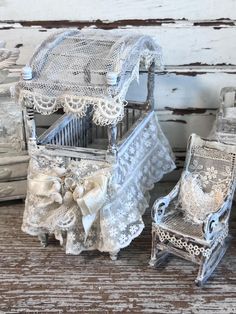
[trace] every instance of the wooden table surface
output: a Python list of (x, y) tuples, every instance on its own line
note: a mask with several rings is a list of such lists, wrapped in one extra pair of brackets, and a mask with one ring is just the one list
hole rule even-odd
[[(78, 256), (65, 255), (64, 249), (52, 238), (47, 248), (42, 248), (36, 238), (25, 234), (20, 230), (21, 226), (24, 204), (20, 202), (10, 202), (0, 205), (0, 313), (139, 313), (195, 313), (202, 314), (217, 313), (221, 314), (236, 313), (236, 209), (234, 205), (231, 221), (231, 233), (233, 237), (230, 248), (215, 272), (203, 289), (194, 286), (194, 280), (197, 273), (197, 266), (175, 257), (171, 258), (165, 268), (153, 269), (148, 266), (151, 246), (151, 227), (150, 210), (145, 216), (146, 227), (140, 237), (134, 240), (128, 248), (122, 250), (117, 261), (110, 261), (108, 254), (95, 251), (85, 252)], [(157, 186), (152, 194), (154, 198), (159, 194), (165, 194), (170, 188), (170, 184), (162, 183)]]

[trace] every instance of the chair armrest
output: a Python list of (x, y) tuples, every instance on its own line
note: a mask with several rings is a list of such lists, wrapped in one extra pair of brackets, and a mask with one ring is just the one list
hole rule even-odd
[(205, 237), (206, 240), (210, 240), (213, 236), (221, 230), (222, 230), (223, 226), (224, 225), (228, 223), (228, 221), (232, 204), (233, 197), (235, 188), (233, 184), (230, 190), (221, 206), (220, 206), (216, 212), (208, 214), (203, 224), (203, 229)]
[(165, 216), (167, 207), (168, 207), (171, 201), (172, 200), (176, 197), (179, 191), (180, 185), (180, 180), (171, 191), (169, 194), (163, 197), (159, 198), (154, 202), (151, 213), (152, 214), (152, 218), (155, 223), (160, 223), (163, 217)]

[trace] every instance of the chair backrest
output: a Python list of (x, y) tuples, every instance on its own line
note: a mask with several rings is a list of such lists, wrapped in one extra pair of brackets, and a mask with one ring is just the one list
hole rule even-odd
[[(232, 145), (223, 144), (215, 141), (205, 140), (194, 134), (192, 134), (189, 139), (188, 150), (186, 159), (185, 170), (183, 174), (181, 182), (180, 199), (184, 211), (194, 220), (194, 215), (198, 216), (197, 220), (203, 220), (207, 214), (216, 210), (223, 201), (228, 193), (230, 188), (235, 182), (235, 171), (236, 147)], [(195, 214), (190, 212), (195, 211)]]
[(235, 145), (229, 145), (221, 143), (214, 141), (204, 139), (194, 134), (192, 134), (189, 139), (188, 150), (186, 161), (185, 169), (190, 172), (198, 175), (202, 185), (204, 191), (208, 193), (212, 191), (212, 189), (218, 188), (227, 192), (229, 185), (235, 178), (236, 149)]

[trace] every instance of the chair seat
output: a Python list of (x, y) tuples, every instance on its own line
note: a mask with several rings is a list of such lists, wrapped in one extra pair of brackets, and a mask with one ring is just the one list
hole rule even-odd
[(208, 246), (210, 243), (204, 239), (204, 236), (202, 228), (202, 224), (197, 224), (193, 223), (185, 218), (182, 212), (179, 208), (175, 209), (174, 203), (169, 206), (170, 211), (171, 209), (173, 210), (173, 214), (171, 214), (163, 218), (162, 222), (158, 225), (161, 229), (164, 229), (181, 237), (190, 238), (194, 240), (194, 241)]

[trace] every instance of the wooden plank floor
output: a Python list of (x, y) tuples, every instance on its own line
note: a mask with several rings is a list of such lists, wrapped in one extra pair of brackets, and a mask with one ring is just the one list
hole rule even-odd
[[(197, 272), (197, 267), (189, 262), (176, 258), (171, 258), (166, 267), (162, 267), (157, 270), (148, 266), (151, 245), (150, 226), (150, 212), (145, 217), (147, 225), (141, 236), (132, 242), (131, 246), (122, 250), (117, 261), (111, 261), (106, 253), (94, 252), (85, 252), (78, 256), (65, 255), (64, 250), (56, 243), (52, 241), (47, 248), (41, 248), (36, 238), (27, 235), (20, 231), (23, 209), (24, 205), (20, 202), (1, 204), (0, 211), (0, 313), (139, 313), (179, 313), (195, 313), (202, 314), (217, 313), (221, 314), (236, 313), (236, 218), (235, 207), (231, 223), (232, 243), (224, 259), (203, 289), (196, 287), (193, 282)], [(169, 190), (169, 184), (162, 183), (156, 188), (163, 193)]]

